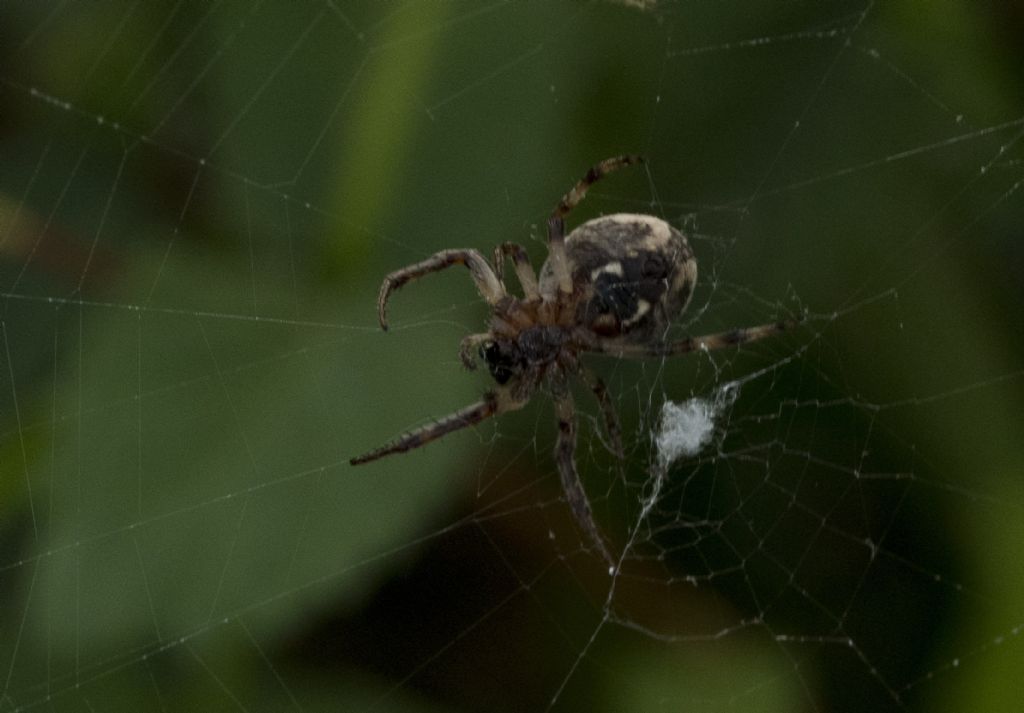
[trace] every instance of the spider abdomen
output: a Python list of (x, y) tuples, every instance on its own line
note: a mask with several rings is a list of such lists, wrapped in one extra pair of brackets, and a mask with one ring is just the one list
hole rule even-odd
[[(589, 221), (576, 228), (566, 239), (566, 250), (577, 302), (576, 321), (600, 336), (632, 343), (644, 343), (663, 336), (670, 322), (684, 310), (692, 294), (697, 278), (696, 260), (683, 234), (663, 220), (648, 215), (634, 214), (613, 214)], [(541, 276), (542, 288), (553, 279), (551, 267), (546, 263)]]

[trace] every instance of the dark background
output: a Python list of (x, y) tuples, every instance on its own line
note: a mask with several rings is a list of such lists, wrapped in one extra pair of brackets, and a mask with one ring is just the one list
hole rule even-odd
[[(1024, 481), (1021, 294), (1024, 157), (1024, 13), (1002, 2), (262, 2), (5, 2), (0, 20), (0, 710), (678, 710), (741, 711), (1012, 710), (1024, 696), (1019, 628), (1024, 621)], [(487, 378), (461, 370), (455, 347), (486, 315), (465, 274), (434, 275), (394, 296), (390, 334), (377, 330), (373, 304), (382, 274), (441, 249), (522, 241), (538, 267), (545, 256), (543, 222), (554, 203), (595, 161), (629, 151), (649, 159), (599, 184), (569, 224), (608, 211), (652, 212), (687, 231), (700, 261), (701, 286), (677, 333), (704, 333), (806, 312), (807, 324), (792, 334), (726, 354), (628, 364), (597, 358), (626, 426), (628, 461), (619, 471), (592, 430), (599, 413), (583, 392), (579, 465), (602, 527), (627, 560), (613, 579), (571, 523), (550, 455), (554, 432), (549, 400), (416, 452), (353, 470), (347, 459), (474, 400)], [(675, 465), (654, 512), (637, 522), (661, 402), (711, 396), (733, 378), (744, 384), (706, 453)]]

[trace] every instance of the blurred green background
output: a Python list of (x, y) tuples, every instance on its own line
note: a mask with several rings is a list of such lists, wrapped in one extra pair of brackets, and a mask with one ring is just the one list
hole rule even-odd
[[(202, 2), (3, 3), (0, 20), (0, 711), (236, 710), (1005, 711), (1024, 701), (1024, 361), (1024, 233), (1024, 10), (1003, 2), (441, 2)], [(610, 579), (571, 522), (550, 454), (554, 429), (548, 400), (419, 451), (353, 470), (347, 459), (474, 400), (487, 380), (458, 366), (458, 339), (481, 328), (486, 312), (463, 272), (433, 276), (394, 296), (391, 333), (378, 331), (373, 304), (382, 274), (441, 249), (521, 241), (540, 266), (546, 213), (592, 162), (629, 151), (649, 160), (598, 185), (570, 223), (612, 211), (651, 212), (686, 230), (700, 260), (701, 286), (678, 333), (703, 333), (807, 311), (800, 331), (729, 354), (630, 364), (592, 360), (609, 382), (626, 428), (629, 459), (619, 470), (591, 429), (599, 413), (583, 392), (579, 464), (599, 520), (619, 550), (634, 538), (620, 575)], [(653, 427), (662, 401), (707, 395), (732, 378), (745, 383), (708, 453), (673, 467), (663, 499), (637, 526)]]

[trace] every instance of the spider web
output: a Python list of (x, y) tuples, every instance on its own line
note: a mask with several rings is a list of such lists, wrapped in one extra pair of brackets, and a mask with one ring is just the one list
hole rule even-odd
[[(300, 3), (7, 3), (0, 12), (0, 340), (0, 711), (81, 710), (1007, 710), (1021, 699), (1022, 543), (1020, 240), (1024, 121), (1013, 47), (1022, 32), (1019, 13), (954, 2), (923, 17), (895, 4), (867, 2)], [(545, 256), (544, 219), (557, 199), (599, 158), (639, 151), (649, 162), (599, 183), (568, 224), (611, 211), (653, 213), (686, 231), (700, 263), (699, 289), (671, 338), (804, 316), (800, 329), (761, 343), (674, 359), (587, 361), (607, 381), (624, 428), (626, 459), (614, 459), (589, 392), (578, 388), (578, 464), (599, 525), (620, 561), (610, 570), (571, 518), (551, 455), (555, 430), (549, 399), (413, 452), (353, 470), (348, 458), (477, 399), (488, 379), (461, 371), (455, 349), (463, 335), (480, 330), (486, 313), (464, 273), (430, 276), (394, 296), (391, 333), (376, 328), (373, 302), (382, 274), (444, 248), (523, 242), (537, 267)]]

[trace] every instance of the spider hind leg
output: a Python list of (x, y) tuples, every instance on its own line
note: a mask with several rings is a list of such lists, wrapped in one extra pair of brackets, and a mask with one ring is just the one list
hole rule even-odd
[(588, 350), (621, 357), (640, 358), (665, 357), (677, 356), (696, 351), (709, 351), (738, 346), (768, 338), (796, 328), (802, 323), (802, 319), (788, 319), (780, 321), (751, 327), (730, 330), (697, 337), (687, 337), (673, 342), (649, 344), (625, 344), (608, 340), (598, 340), (596, 347), (588, 346)]
[(559, 202), (552, 211), (548, 221), (549, 258), (558, 280), (559, 292), (572, 293), (572, 280), (569, 270), (565, 247), (565, 231), (564, 218), (581, 202), (592, 185), (609, 174), (626, 166), (644, 162), (643, 156), (629, 154), (609, 158), (591, 167), (586, 174)]
[(643, 156), (628, 154), (606, 159), (591, 167), (583, 178), (567, 193), (563, 197), (553, 211), (552, 218), (562, 219), (567, 215), (582, 201), (590, 187), (595, 183), (611, 173), (626, 166), (644, 162)]

